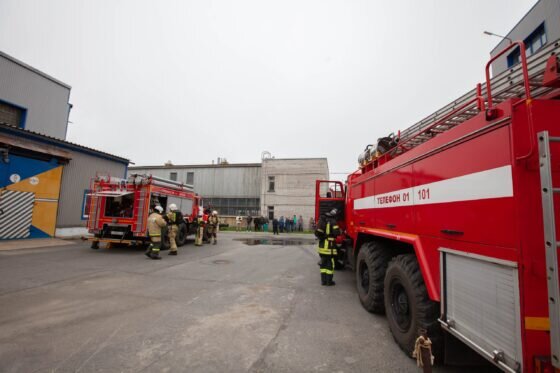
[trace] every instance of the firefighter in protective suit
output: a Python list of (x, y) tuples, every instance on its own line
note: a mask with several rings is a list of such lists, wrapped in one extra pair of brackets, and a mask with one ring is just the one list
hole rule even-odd
[(170, 211), (166, 214), (166, 219), (168, 223), (168, 235), (170, 242), (170, 248), (169, 255), (177, 255), (177, 249), (176, 238), (179, 228), (179, 224), (181, 224), (183, 220), (183, 216), (181, 212), (177, 208), (176, 204), (170, 204), (169, 209)]
[(217, 244), (217, 232), (219, 224), (219, 220), (217, 211), (213, 211), (211, 215), (208, 219), (208, 232), (210, 243)]
[(320, 256), (320, 261), (321, 285), (326, 286), (332, 286), (336, 284), (333, 280), (335, 264), (335, 258), (337, 254), (335, 239), (340, 233), (336, 218), (338, 211), (336, 208), (321, 216), (317, 225), (315, 232), (316, 237), (319, 239), (318, 252)]
[(166, 223), (161, 214), (163, 213), (163, 208), (160, 206), (155, 206), (154, 209), (148, 218), (148, 232), (151, 242), (145, 254), (147, 256), (152, 259), (162, 259), (159, 255), (161, 244), (162, 228), (165, 227)]
[(197, 219), (197, 226), (195, 238), (195, 245), (198, 246), (202, 246), (203, 242), (203, 238), (205, 226), (205, 220), (201, 210)]

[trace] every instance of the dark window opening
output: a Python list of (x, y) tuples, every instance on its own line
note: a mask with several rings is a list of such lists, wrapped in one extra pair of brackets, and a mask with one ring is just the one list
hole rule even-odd
[[(528, 57), (535, 53), (539, 50), (547, 43), (547, 39), (545, 31), (544, 23), (541, 23), (524, 41), (526, 52), (526, 56)], [(519, 48), (515, 48), (507, 57), (507, 64), (508, 68), (512, 67), (521, 61), (521, 54)]]
[(122, 217), (131, 218), (133, 215), (133, 202), (134, 200), (133, 193), (132, 193), (121, 196), (115, 197), (105, 197), (105, 217)]
[(169, 175), (170, 180), (175, 181), (177, 181), (177, 172), (170, 172), (170, 177)]
[(274, 218), (274, 206), (268, 206), (268, 218), (269, 220), (273, 220)]
[(13, 127), (20, 128), (24, 128), (25, 126), (26, 110), (22, 108), (0, 101), (0, 123), (3, 123)]
[(269, 176), (268, 179), (268, 192), (274, 192), (275, 190), (275, 177), (273, 176)]
[(187, 172), (186, 180), (186, 184), (190, 185), (194, 185), (194, 172)]

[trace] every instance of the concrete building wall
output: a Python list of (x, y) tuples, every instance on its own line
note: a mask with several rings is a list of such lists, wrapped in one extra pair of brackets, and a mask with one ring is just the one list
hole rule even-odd
[[(310, 217), (314, 217), (315, 211), (315, 181), (319, 179), (328, 179), (329, 175), (327, 158), (317, 158), (313, 159), (269, 159), (263, 160), (262, 167), (261, 206), (261, 215), (268, 216), (268, 206), (274, 207), (274, 217), (280, 218), (281, 216), (290, 217), (302, 215), (305, 229), (308, 229)], [(274, 177), (274, 191), (269, 191), (269, 177)]]
[(43, 73), (5, 54), (0, 51), (0, 101), (7, 104), (16, 106), (25, 110), (24, 128), (29, 130), (60, 139), (65, 139), (70, 106), (69, 101), (70, 87)]
[(191, 167), (187, 166), (151, 167), (130, 167), (130, 173), (145, 173), (164, 178), (170, 179), (170, 173), (177, 173), (177, 181), (187, 183), (187, 173), (192, 172), (194, 177), (194, 182), (193, 184), (195, 192), (200, 194), (204, 197), (223, 197), (221, 198), (234, 197), (257, 198), (260, 196), (260, 189), (261, 169), (260, 164), (247, 164), (243, 165), (215, 165), (197, 166)]
[[(540, 0), (534, 6), (513, 28), (506, 36), (513, 40), (524, 40), (538, 27), (544, 22), (544, 26), (547, 42), (547, 44), (560, 39), (560, 0)], [(508, 69), (507, 60), (508, 52), (493, 63), (492, 67), (493, 75), (497, 75)], [(509, 45), (510, 41), (504, 38), (490, 53), (492, 58)]]
[(127, 167), (127, 163), (106, 159), (101, 156), (92, 155), (79, 151), (71, 151), (71, 161), (63, 168), (62, 182), (57, 219), (57, 228), (86, 226), (87, 221), (82, 219), (82, 210), (85, 190), (89, 189), (90, 185), (90, 180), (98, 174), (108, 174), (112, 176), (123, 178), (126, 177)]

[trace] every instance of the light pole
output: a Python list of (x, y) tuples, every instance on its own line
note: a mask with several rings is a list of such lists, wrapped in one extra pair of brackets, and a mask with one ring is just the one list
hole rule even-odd
[(513, 40), (510, 38), (506, 36), (499, 35), (488, 31), (483, 31), (483, 34), (487, 34), (486, 35), (499, 37), (499, 38), (508, 40), (510, 44), (513, 44)]

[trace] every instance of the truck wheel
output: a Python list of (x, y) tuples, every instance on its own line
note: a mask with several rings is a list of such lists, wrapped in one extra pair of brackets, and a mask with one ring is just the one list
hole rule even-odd
[(186, 242), (188, 233), (188, 229), (186, 224), (181, 224), (178, 226), (178, 230), (175, 241), (178, 247), (183, 246)]
[(391, 332), (399, 347), (411, 358), (419, 329), (425, 329), (432, 342), (432, 352), (437, 360), (442, 357), (443, 338), (441, 329), (437, 320), (439, 315), (439, 308), (438, 303), (430, 301), (417, 260), (413, 254), (398, 255), (389, 263), (385, 278), (384, 294), (386, 314)]
[(170, 247), (170, 242), (168, 234), (168, 230), (166, 226), (162, 228), (161, 233), (161, 244), (160, 249), (163, 250), (168, 250)]
[(383, 314), (385, 310), (384, 299), (384, 283), (385, 275), (390, 258), (389, 251), (377, 242), (367, 242), (362, 247), (358, 255), (356, 265), (356, 273), (357, 287), (359, 298), (364, 308), (370, 312), (374, 313)]

